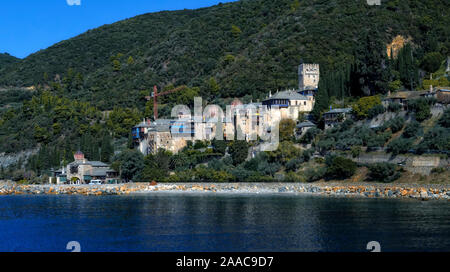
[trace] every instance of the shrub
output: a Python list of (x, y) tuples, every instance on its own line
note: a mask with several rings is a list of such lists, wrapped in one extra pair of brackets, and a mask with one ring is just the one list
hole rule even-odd
[(352, 136), (342, 137), (340, 138), (336, 144), (336, 149), (343, 150), (347, 150), (354, 146), (359, 146), (363, 144), (363, 143), (362, 139), (358, 138), (358, 135), (350, 135)]
[(360, 146), (355, 146), (351, 148), (352, 157), (355, 158), (359, 157), (362, 151)]
[(367, 143), (367, 147), (369, 151), (379, 148), (383, 147), (385, 143), (389, 140), (392, 134), (389, 132), (384, 133), (379, 135), (374, 135), (373, 137), (369, 138)]
[(286, 164), (286, 170), (289, 171), (296, 171), (304, 161), (303, 158), (304, 157), (299, 157), (289, 160)]
[(342, 179), (348, 178), (354, 175), (356, 171), (357, 167), (356, 163), (349, 159), (342, 157), (333, 157), (330, 165), (328, 165), (326, 173), (329, 178)]
[(305, 178), (300, 176), (293, 172), (290, 172), (285, 175), (284, 182), (304, 182), (305, 180)]
[(369, 110), (376, 106), (381, 104), (381, 100), (380, 96), (376, 95), (378, 96), (371, 96), (360, 98), (353, 106), (353, 112), (358, 119), (363, 119), (369, 116), (368, 115)]
[(392, 153), (393, 155), (404, 154), (408, 152), (411, 149), (412, 145), (412, 140), (400, 137), (390, 142), (387, 147), (387, 151)]
[(436, 167), (438, 168), (433, 168), (431, 172), (432, 173), (440, 174), (445, 172), (447, 170), (443, 167)]
[(318, 167), (314, 168), (308, 168), (305, 172), (304, 174), (307, 182), (314, 182), (324, 178), (326, 174), (327, 169), (324, 167)]
[(215, 153), (219, 153), (224, 155), (226, 151), (227, 147), (227, 142), (222, 140), (218, 140), (214, 139), (212, 142), (213, 149)]
[(247, 159), (248, 155), (248, 143), (245, 141), (233, 141), (233, 142), (229, 149), (233, 162), (234, 165), (238, 165), (242, 163)]
[(204, 141), (195, 141), (193, 148), (195, 149), (199, 149), (206, 148), (208, 146), (206, 142)]
[(396, 113), (402, 110), (402, 108), (403, 108), (401, 104), (397, 103), (390, 103), (388, 106), (388, 111)]
[(414, 100), (409, 103), (409, 109), (415, 113), (416, 119), (417, 121), (421, 122), (431, 117), (431, 113), (430, 106), (429, 102), (424, 98), (420, 98), (415, 100)]
[(388, 127), (391, 129), (392, 133), (395, 133), (399, 131), (403, 128), (405, 121), (406, 120), (402, 117), (398, 117), (391, 119), (388, 123)]
[(334, 148), (336, 143), (335, 142), (333, 138), (330, 139), (322, 140), (317, 143), (317, 146), (320, 151), (322, 154), (329, 150), (333, 149)]
[(433, 73), (438, 70), (441, 64), (443, 57), (439, 52), (430, 52), (426, 54), (425, 55), (421, 63), (421, 67), (426, 71), (429, 73)]
[(417, 153), (421, 154), (427, 151), (437, 151), (450, 150), (450, 129), (447, 129), (438, 125), (426, 133), (423, 140), (419, 145), (417, 149)]
[(282, 119), (279, 125), (279, 133), (280, 141), (287, 141), (291, 140), (294, 136), (294, 132), (296, 124), (293, 120), (289, 119)]
[(339, 131), (344, 132), (344, 131), (348, 131), (352, 126), (354, 123), (353, 119), (349, 118), (347, 119), (343, 122), (341, 124), (339, 127)]
[(450, 128), (450, 108), (449, 108), (447, 109), (446, 109), (442, 117), (439, 119), (438, 124), (443, 127), (446, 128)]
[(375, 106), (370, 109), (369, 108), (368, 114), (368, 118), (372, 119), (373, 118), (385, 112), (385, 109), (383, 105), (380, 104)]
[(395, 165), (389, 163), (381, 162), (383, 163), (378, 163), (372, 164), (368, 166), (369, 172), (368, 176), (370, 180), (375, 181), (383, 182), (387, 183), (392, 182), (398, 179), (401, 175), (397, 170)]
[(307, 144), (311, 143), (314, 139), (321, 131), (320, 129), (314, 127), (306, 131), (302, 138), (300, 139), (300, 143)]
[(402, 136), (406, 138), (414, 138), (422, 134), (422, 128), (419, 122), (415, 121), (412, 121), (406, 126)]

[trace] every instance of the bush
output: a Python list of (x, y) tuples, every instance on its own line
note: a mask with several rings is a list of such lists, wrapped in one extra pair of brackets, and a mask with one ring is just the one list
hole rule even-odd
[(406, 126), (402, 136), (406, 138), (414, 138), (422, 134), (422, 128), (419, 122), (415, 121), (412, 121)]
[(416, 119), (417, 121), (421, 122), (431, 117), (431, 113), (430, 106), (429, 102), (424, 98), (418, 98), (420, 99), (413, 100), (409, 105), (409, 109), (415, 113)]
[(379, 115), (379, 114), (383, 114), (385, 111), (385, 109), (383, 105), (379, 104), (380, 105), (377, 105), (371, 108), (368, 112), (368, 118), (372, 119), (373, 118)]
[(436, 167), (438, 168), (433, 168), (431, 172), (432, 173), (440, 174), (445, 172), (447, 170), (443, 167)]
[(233, 141), (232, 145), (230, 146), (229, 151), (233, 160), (233, 165), (238, 165), (242, 163), (247, 159), (248, 155), (248, 143), (245, 141)]
[(341, 123), (339, 127), (339, 131), (344, 132), (349, 130), (353, 126), (355, 122), (354, 123), (353, 119), (349, 118), (347, 119), (343, 122)]
[(323, 154), (327, 151), (332, 149), (334, 148), (336, 144), (333, 138), (330, 139), (322, 140), (317, 143), (317, 146), (320, 152)]
[(306, 131), (302, 138), (300, 139), (300, 143), (307, 144), (311, 143), (314, 139), (321, 131), (320, 129), (314, 127)]
[(288, 141), (294, 138), (294, 132), (296, 125), (296, 124), (293, 120), (289, 119), (282, 119), (279, 125), (279, 135), (280, 141)]
[(355, 146), (351, 148), (352, 157), (355, 158), (359, 157), (362, 151), (360, 146)]
[(368, 117), (369, 111), (371, 109), (375, 107), (376, 106), (381, 104), (381, 100), (380, 96), (376, 95), (378, 96), (371, 96), (360, 98), (353, 106), (353, 112), (355, 116), (359, 119), (363, 119), (367, 117)]
[(384, 163), (378, 163), (372, 164), (368, 166), (369, 172), (368, 176), (370, 180), (375, 181), (383, 182), (387, 183), (392, 182), (398, 179), (401, 175), (397, 170), (395, 165), (388, 163), (382, 162)]
[(342, 179), (349, 178), (355, 174), (357, 167), (356, 163), (349, 159), (342, 157), (335, 157), (331, 159), (331, 163), (332, 164), (328, 165), (326, 173), (329, 178)]
[(404, 138), (397, 138), (389, 143), (387, 147), (387, 151), (392, 153), (393, 155), (404, 154), (408, 152), (411, 149), (412, 145), (412, 140)]
[(386, 132), (378, 135), (375, 135), (372, 137), (368, 139), (367, 144), (368, 151), (375, 150), (375, 149), (383, 147), (385, 143), (389, 140), (392, 135), (392, 133), (390, 132)]
[(223, 155), (225, 154), (227, 147), (227, 142), (223, 140), (218, 140), (214, 139), (212, 142), (213, 149), (215, 153), (219, 153)]
[(309, 168), (305, 171), (304, 175), (306, 179), (307, 182), (314, 182), (322, 179), (325, 177), (327, 169), (324, 167), (318, 167), (316, 168)]
[(450, 129), (447, 129), (438, 125), (436, 126), (426, 133), (423, 140), (419, 145), (417, 149), (417, 153), (421, 154), (428, 151), (442, 151), (446, 150), (446, 151), (450, 150)]
[(397, 103), (390, 103), (388, 106), (388, 111), (391, 112), (397, 113), (397, 112), (401, 111), (403, 107), (402, 106), (401, 104)]
[(199, 149), (206, 148), (208, 146), (206, 142), (204, 141), (195, 141), (193, 148), (195, 149)]
[(285, 175), (284, 182), (304, 182), (305, 180), (305, 178), (300, 176), (293, 172), (290, 172)]
[(392, 133), (395, 133), (401, 130), (403, 127), (405, 123), (405, 119), (402, 117), (398, 117), (391, 119), (388, 123), (388, 127), (391, 129)]
[(447, 109), (446, 109), (442, 117), (439, 119), (438, 124), (443, 127), (446, 128), (450, 128), (450, 108), (449, 108)]
[(294, 158), (290, 160), (286, 163), (286, 170), (289, 171), (296, 171), (304, 161), (302, 156), (297, 158)]

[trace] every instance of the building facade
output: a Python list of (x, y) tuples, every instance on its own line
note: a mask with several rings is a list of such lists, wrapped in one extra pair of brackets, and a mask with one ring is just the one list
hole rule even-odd
[(347, 119), (350, 115), (352, 111), (352, 108), (338, 108), (336, 109), (332, 109), (329, 111), (323, 114), (323, 117), (325, 125), (325, 129), (327, 129), (331, 128), (340, 123), (341, 123)]
[[(290, 119), (297, 121), (301, 114), (311, 112), (314, 107), (316, 94), (320, 77), (319, 64), (302, 64), (298, 68), (299, 82), (299, 89), (276, 92), (273, 96), (271, 92), (262, 103), (252, 103), (244, 105), (237, 100), (233, 101), (231, 108), (232, 116), (226, 116), (218, 113), (224, 110), (213, 107), (206, 109), (202, 117), (185, 116), (176, 120), (162, 119), (151, 122), (146, 120), (133, 128), (132, 133), (136, 147), (145, 155), (154, 154), (160, 149), (164, 149), (173, 153), (177, 153), (187, 145), (187, 141), (204, 140), (213, 140), (218, 132), (223, 135), (223, 139), (256, 140), (257, 135), (282, 119)], [(221, 120), (217, 119), (220, 115)]]
[(120, 183), (119, 173), (118, 173), (110, 168), (109, 165), (102, 162), (96, 161), (88, 161), (84, 156), (82, 152), (79, 151), (74, 154), (74, 162), (70, 163), (59, 171), (55, 172), (57, 184), (89, 184), (93, 180), (99, 180), (103, 183)]
[(303, 63), (301, 64), (300, 64), (298, 69), (299, 85), (299, 92), (304, 95), (314, 95), (318, 88), (318, 86), (320, 78), (320, 68), (319, 64), (309, 64)]

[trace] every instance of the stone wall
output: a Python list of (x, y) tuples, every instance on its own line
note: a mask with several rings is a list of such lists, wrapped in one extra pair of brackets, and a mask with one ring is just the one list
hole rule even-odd
[(439, 167), (443, 167), (448, 169), (450, 161), (447, 159), (443, 159), (438, 156), (407, 156), (403, 155), (391, 156), (390, 154), (380, 153), (378, 154), (363, 154), (357, 158), (350, 158), (354, 161), (361, 164), (371, 164), (375, 163), (384, 162), (395, 164), (403, 166), (405, 170), (410, 172), (425, 175), (429, 175), (433, 169)]

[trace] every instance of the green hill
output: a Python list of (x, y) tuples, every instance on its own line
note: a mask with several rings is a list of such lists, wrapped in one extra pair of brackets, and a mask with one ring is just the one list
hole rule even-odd
[[(368, 6), (365, 0), (246, 0), (195, 10), (167, 11), (143, 15), (95, 29), (19, 60), (0, 53), (0, 90), (7, 89), (0, 98), (0, 152), (12, 153), (39, 147), (39, 152), (28, 161), (27, 167), (38, 173), (71, 159), (73, 152), (80, 149), (92, 159), (110, 160), (113, 153), (111, 145), (125, 147), (130, 128), (145, 117), (151, 116), (152, 104), (144, 99), (154, 85), (164, 88), (186, 84), (189, 88), (161, 99), (160, 116), (166, 116), (172, 104), (192, 103), (194, 95), (200, 95), (209, 102), (222, 103), (226, 98), (243, 97), (247, 100), (264, 98), (270, 90), (297, 87), (297, 66), (301, 61), (319, 63), (321, 67), (321, 80), (314, 116), (319, 117), (332, 101), (332, 97), (364, 96), (363, 88), (376, 87), (375, 93), (388, 91), (386, 85), (410, 88), (407, 84), (417, 87), (419, 83), (417, 68), (422, 62), (432, 69), (445, 56), (449, 56), (450, 42), (450, 7), (447, 0), (396, 0), (382, 1), (382, 6)], [(396, 61), (387, 60), (385, 45), (398, 35), (411, 38), (412, 43), (399, 52)], [(15, 91), (28, 86), (36, 86), (36, 92)], [(21, 167), (23, 162), (19, 162), (9, 170)], [(364, 87), (360, 79), (366, 80)]]
[[(301, 60), (320, 63), (323, 71), (329, 71), (353, 60), (354, 53), (366, 33), (376, 36), (386, 45), (398, 34), (412, 37), (413, 44), (417, 45), (419, 58), (427, 51), (440, 51), (443, 56), (448, 55), (450, 31), (449, 6), (447, 0), (436, 0), (382, 1), (382, 6), (368, 6), (365, 0), (352, 1), (340, 0), (327, 1), (321, 0), (251, 0), (217, 5), (212, 7), (195, 10), (186, 10), (146, 14), (95, 29), (31, 55), (25, 59), (0, 71), (0, 86), (12, 86), (49, 85), (54, 81), (70, 85), (59, 93), (65, 96), (93, 102), (103, 111), (118, 105), (128, 107), (145, 105), (141, 97), (155, 84), (160, 86), (184, 84), (201, 87), (202, 95), (215, 97), (217, 92), (222, 97), (252, 95), (254, 99), (262, 98), (268, 91), (297, 85), (296, 67)], [(212, 77), (218, 82), (219, 89), (211, 90), (209, 81)]]
[(21, 60), (17, 58), (8, 54), (9, 53), (0, 53), (0, 70), (13, 63), (16, 63), (20, 61)]

